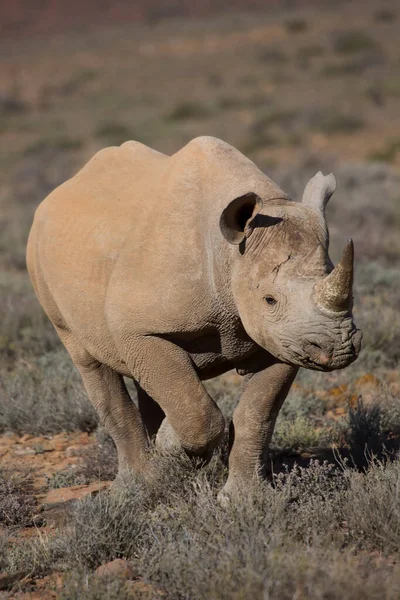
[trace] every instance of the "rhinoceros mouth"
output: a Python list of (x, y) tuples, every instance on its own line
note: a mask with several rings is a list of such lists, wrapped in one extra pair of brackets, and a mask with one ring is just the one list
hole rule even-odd
[(322, 371), (330, 371), (344, 368), (356, 360), (360, 351), (362, 335), (360, 330), (354, 328), (344, 342), (338, 347), (335, 345), (334, 340), (327, 337), (310, 339), (305, 340), (299, 348), (290, 347), (289, 351), (293, 363), (304, 368)]
[(331, 371), (341, 369), (346, 367), (356, 360), (358, 355), (354, 352), (352, 353), (348, 352), (348, 353), (337, 356), (332, 357), (328, 360), (324, 360), (320, 362), (309, 357), (302, 357), (301, 361), (303, 367), (308, 369), (322, 371)]

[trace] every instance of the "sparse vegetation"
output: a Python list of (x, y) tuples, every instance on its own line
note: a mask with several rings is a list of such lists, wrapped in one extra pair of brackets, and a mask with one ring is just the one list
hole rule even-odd
[[(19, 527), (20, 528), (31, 524), (35, 503), (33, 496), (27, 491), (27, 482), (19, 481), (9, 472), (0, 469), (0, 527), (11, 528)], [(1, 557), (0, 559), (0, 571), (1, 569)]]
[(86, 482), (96, 481), (100, 480), (107, 481), (113, 481), (117, 473), (117, 454), (114, 442), (110, 437), (103, 429), (99, 428), (96, 433), (98, 443), (90, 445), (82, 450), (81, 454), (82, 460), (76, 472), (76, 476)]
[(309, 420), (301, 416), (297, 416), (292, 420), (287, 420), (281, 419), (277, 424), (274, 434), (274, 444), (282, 450), (291, 451), (300, 451), (318, 447), (321, 437), (320, 433), (312, 424)]
[(210, 109), (206, 106), (196, 102), (183, 102), (176, 105), (165, 117), (167, 121), (181, 121), (195, 119), (202, 119), (210, 115)]
[(296, 34), (297, 33), (301, 33), (306, 31), (308, 27), (307, 21), (305, 19), (299, 18), (290, 18), (292, 19), (288, 19), (285, 23), (285, 26), (288, 31), (288, 32)]
[(301, 47), (298, 52), (298, 58), (303, 59), (310, 59), (316, 57), (321, 57), (323, 56), (325, 52), (325, 48), (322, 46), (318, 44), (309, 44), (311, 45), (306, 45)]
[(129, 127), (124, 124), (112, 121), (108, 121), (103, 123), (96, 129), (95, 134), (96, 137), (101, 139), (108, 144), (113, 145), (119, 145), (129, 140), (136, 139), (137, 136), (131, 131)]
[(364, 119), (361, 116), (344, 114), (336, 112), (332, 109), (331, 111), (316, 113), (311, 117), (310, 122), (311, 127), (326, 134), (350, 134), (365, 127)]
[(75, 469), (71, 469), (67, 470), (59, 471), (47, 478), (47, 484), (49, 489), (58, 489), (78, 485), (83, 485), (87, 483), (87, 479), (78, 473), (77, 473)]
[(80, 149), (83, 145), (83, 141), (77, 138), (73, 138), (60, 136), (56, 137), (45, 138), (42, 138), (27, 147), (25, 151), (25, 155), (33, 155), (47, 150), (52, 151), (72, 151)]
[(287, 57), (284, 52), (275, 48), (265, 48), (257, 52), (257, 56), (260, 61), (273, 64), (282, 64), (287, 62)]
[(374, 16), (375, 20), (384, 23), (391, 23), (395, 21), (397, 16), (396, 11), (390, 9), (384, 8), (382, 8), (375, 11)]
[(256, 151), (270, 146), (276, 146), (278, 143), (277, 137), (268, 133), (261, 132), (257, 134), (255, 134), (241, 147), (242, 151), (246, 154), (251, 154)]
[(42, 434), (79, 430), (86, 431), (91, 431), (95, 429), (98, 423), (97, 415), (87, 399), (79, 376), (64, 349), (52, 352), (48, 352), (39, 358), (31, 357), (28, 364), (25, 359), (9, 373), (3, 373), (0, 390), (0, 431), (14, 431), (19, 433)]
[(376, 161), (388, 162), (392, 162), (396, 159), (397, 155), (400, 151), (400, 140), (392, 140), (385, 146), (381, 149), (371, 153), (370, 155), (370, 159)]
[(364, 31), (360, 30), (351, 30), (349, 31), (341, 32), (337, 34), (334, 40), (334, 50), (339, 53), (344, 54), (351, 54), (361, 52), (368, 50), (376, 50), (378, 45), (374, 38)]
[(322, 67), (321, 71), (322, 75), (330, 77), (337, 77), (348, 76), (361, 75), (365, 70), (371, 66), (371, 62), (367, 59), (361, 58), (355, 58), (339, 61), (341, 62), (336, 61), (331, 63), (327, 63)]
[(79, 91), (81, 91), (84, 86), (95, 79), (98, 74), (96, 70), (91, 68), (83, 68), (78, 70), (74, 73), (61, 85), (58, 92), (67, 95), (73, 94)]
[[(236, 599), (251, 596), (262, 599), (267, 590), (270, 598), (291, 598), (300, 585), (307, 598), (361, 598), (394, 597), (400, 571), (394, 561), (375, 558), (375, 552), (394, 553), (400, 547), (399, 510), (396, 495), (400, 474), (398, 461), (387, 465), (372, 461), (364, 475), (347, 468), (312, 462), (308, 468), (296, 467), (275, 477), (274, 485), (266, 484), (228, 507), (221, 508), (213, 495), (220, 468), (215, 461), (202, 472), (194, 472), (186, 459), (179, 463), (158, 457), (158, 468), (147, 479), (130, 481), (119, 491), (84, 500), (77, 506), (68, 530), (44, 542), (31, 542), (24, 555), (13, 558), (14, 568), (36, 567), (39, 555), (45, 572), (51, 569), (75, 569), (87, 571), (117, 557), (129, 558), (136, 573), (143, 578), (149, 598), (169, 597), (201, 599), (205, 598)], [(115, 577), (114, 586), (122, 585), (122, 580)], [(357, 550), (367, 547), (372, 555)]]

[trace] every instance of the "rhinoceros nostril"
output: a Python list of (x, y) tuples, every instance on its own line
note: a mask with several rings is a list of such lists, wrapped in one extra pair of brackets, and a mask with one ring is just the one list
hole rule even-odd
[(318, 342), (314, 341), (306, 341), (303, 345), (304, 350), (310, 357), (313, 361), (322, 365), (327, 365), (331, 361), (333, 352), (333, 348), (329, 345), (329, 347), (322, 347)]

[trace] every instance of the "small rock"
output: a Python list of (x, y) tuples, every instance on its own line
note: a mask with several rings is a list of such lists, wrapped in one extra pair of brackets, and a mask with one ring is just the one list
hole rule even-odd
[(14, 454), (17, 456), (22, 456), (35, 455), (36, 453), (35, 449), (34, 449), (30, 447), (26, 447), (24, 448), (18, 448), (14, 450)]
[(41, 514), (34, 517), (40, 519), (41, 526), (45, 526), (47, 528), (52, 529), (66, 526), (71, 518), (72, 512), (76, 504), (77, 500), (72, 500), (56, 503), (58, 504), (53, 504), (49, 507), (44, 509)]
[(94, 494), (106, 488), (107, 484), (104, 482), (94, 482), (87, 485), (79, 485), (62, 488), (50, 489), (42, 499), (42, 503), (46, 505), (51, 505), (57, 503), (73, 500), (77, 500), (89, 494)]
[(101, 578), (113, 577), (117, 577), (123, 579), (133, 579), (138, 576), (137, 570), (135, 568), (132, 562), (121, 559), (116, 559), (98, 567), (95, 572), (95, 576)]
[(81, 451), (81, 445), (77, 444), (73, 444), (75, 445), (68, 446), (65, 451), (66, 455), (70, 457), (75, 456)]
[(52, 449), (55, 451), (59, 451), (57, 452), (63, 451), (65, 450), (67, 443), (66, 441), (62, 442), (63, 441), (56, 441), (52, 443)]

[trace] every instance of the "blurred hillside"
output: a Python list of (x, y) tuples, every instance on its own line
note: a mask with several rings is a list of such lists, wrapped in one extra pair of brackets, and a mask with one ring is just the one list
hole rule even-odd
[[(338, 190), (329, 212), (334, 260), (345, 237), (354, 236), (360, 260), (378, 260), (391, 265), (398, 262), (400, 251), (399, 171), (400, 161), (400, 51), (398, 2), (392, 0), (378, 5), (375, 1), (312, 4), (304, 0), (293, 2), (277, 0), (265, 4), (266, 10), (235, 12), (204, 18), (147, 18), (143, 3), (101, 2), (101, 11), (94, 10), (95, 1), (76, 3), (18, 1), (3, 4), (2, 23), (13, 22), (33, 33), (33, 23), (47, 32), (58, 19), (64, 30), (56, 35), (23, 36), (12, 44), (5, 38), (0, 39), (0, 267), (25, 272), (25, 243), (36, 206), (50, 191), (75, 173), (97, 150), (134, 138), (163, 152), (174, 153), (196, 135), (212, 135), (221, 138), (242, 150), (298, 200), (307, 178), (320, 169), (338, 174)], [(178, 6), (193, 15), (212, 10), (223, 14), (227, 5), (223, 0), (215, 4), (183, 1)], [(82, 27), (70, 29), (79, 13)], [(257, 7), (257, 0), (242, 3), (248, 9)], [(229, 3), (230, 8), (241, 8), (242, 2)], [(100, 25), (94, 29), (86, 28), (88, 21)], [(108, 14), (108, 24), (100, 27), (103, 16)]]
[(28, 37), (33, 35), (67, 31), (73, 28), (81, 31), (96, 25), (107, 25), (126, 22), (154, 23), (166, 19), (175, 18), (202, 17), (233, 12), (255, 10), (274, 10), (291, 8), (308, 5), (329, 5), (328, 0), (217, 0), (141, 0), (132, 1), (122, 0), (88, 0), (84, 2), (77, 0), (66, 2), (62, 0), (11, 0), (7, 2), (3, 0), (1, 9), (0, 28), (0, 35), (18, 37)]

